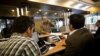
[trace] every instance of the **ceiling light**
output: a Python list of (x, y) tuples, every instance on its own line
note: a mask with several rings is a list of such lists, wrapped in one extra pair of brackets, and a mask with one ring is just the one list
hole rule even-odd
[(73, 1), (66, 1), (68, 2), (64, 3), (64, 6), (67, 7), (72, 7), (70, 6), (76, 2)]
[(39, 0), (27, 0), (30, 1), (35, 2), (39, 2)]
[(48, 0), (47, 3), (52, 4), (56, 4), (57, 2), (57, 0)]
[(70, 9), (67, 10), (70, 11)]
[(19, 8), (16, 8), (18, 18), (20, 15)]
[(39, 13), (40, 12), (43, 10), (39, 9)]
[(39, 14), (39, 12), (35, 12), (38, 14)]
[(24, 11), (22, 7), (21, 10), (21, 15), (24, 15)]
[(90, 8), (90, 6), (86, 6), (81, 8), (83, 9), (81, 10), (88, 10), (86, 9)]
[(10, 11), (14, 12), (16, 10), (13, 9)]
[(48, 1), (47, 3), (48, 0), (27, 0), (33, 2), (44, 3), (48, 4)]
[(35, 0), (27, 0), (30, 1), (37, 1)]
[(74, 6), (73, 7), (73, 8), (78, 9), (80, 9), (83, 5), (84, 4), (79, 4), (81, 3), (77, 4)]
[(57, 13), (54, 13), (54, 15), (57, 15)]
[(49, 12), (45, 12), (44, 15), (47, 15), (48, 13)]

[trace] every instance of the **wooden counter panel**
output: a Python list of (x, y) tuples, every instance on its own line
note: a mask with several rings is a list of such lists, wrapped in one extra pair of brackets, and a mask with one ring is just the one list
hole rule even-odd
[(46, 54), (42, 55), (44, 56), (47, 56), (58, 52), (64, 50), (66, 48), (63, 46), (65, 43), (65, 39), (64, 39), (60, 40), (61, 41), (54, 43), (57, 45), (53, 47), (55, 48), (50, 49)]

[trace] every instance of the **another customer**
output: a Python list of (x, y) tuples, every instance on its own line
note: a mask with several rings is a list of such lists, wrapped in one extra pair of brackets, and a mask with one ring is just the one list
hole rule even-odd
[(96, 23), (96, 25), (98, 28), (95, 34), (93, 35), (96, 36), (100, 35), (100, 21), (99, 19)]
[(94, 45), (95, 43), (95, 53), (94, 51), (95, 55), (96, 56), (100, 56), (100, 21), (99, 19), (96, 23), (96, 25), (98, 28), (95, 34), (94, 33), (95, 40)]

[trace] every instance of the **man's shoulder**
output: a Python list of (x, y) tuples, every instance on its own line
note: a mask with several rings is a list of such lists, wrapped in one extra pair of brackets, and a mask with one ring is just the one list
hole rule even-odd
[(87, 30), (88, 29), (80, 29), (78, 30), (71, 35), (67, 37), (67, 40), (71, 42), (78, 42), (79, 41), (80, 42), (85, 41), (89, 39), (92, 39), (93, 37), (92, 33)]
[(19, 43), (23, 43), (21, 44), (25, 43), (24, 44), (30, 43), (34, 43), (34, 40), (23, 38), (12, 38), (7, 41), (8, 42), (16, 43), (14, 42)]

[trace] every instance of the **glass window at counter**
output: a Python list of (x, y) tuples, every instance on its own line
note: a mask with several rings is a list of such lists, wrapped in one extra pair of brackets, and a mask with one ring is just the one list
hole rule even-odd
[(0, 31), (1, 33), (2, 29), (7, 27), (10, 28), (12, 23), (13, 23), (13, 19), (0, 19)]
[[(64, 14), (63, 16), (64, 10), (60, 9), (62, 10), (53, 10), (49, 8), (35, 8), (27, 6), (19, 7), (12, 6), (4, 5), (0, 5), (1, 9), (0, 10), (0, 16), (4, 16), (4, 17), (8, 16), (13, 17), (25, 16), (29, 16), (34, 18), (35, 21), (39, 20), (43, 20), (42, 19), (43, 16), (47, 16), (48, 18), (49, 19), (53, 22), (55, 26), (53, 27), (52, 28), (52, 32), (54, 30), (59, 31), (60, 27), (63, 26), (64, 22), (63, 24), (64, 21), (63, 22), (64, 19)], [(7, 18), (6, 23), (5, 22), (3, 27), (1, 27), (0, 25), (1, 29), (0, 30), (3, 28), (7, 27), (5, 26), (9, 27), (10, 27), (10, 26), (12, 22), (12, 20), (8, 20)], [(63, 20), (61, 19), (62, 17), (63, 19)], [(3, 14), (3, 12), (4, 12), (4, 13)], [(2, 25), (3, 25), (3, 24), (2, 23)], [(37, 28), (36, 27), (36, 29), (37, 29)]]
[(15, 19), (7, 19), (7, 27), (10, 28), (14, 20)]
[[(52, 27), (52, 32), (58, 32), (60, 27), (64, 25), (63, 24), (64, 16), (62, 11), (56, 11), (48, 10), (44, 11), (41, 9), (40, 11), (40, 9), (28, 8), (29, 15), (28, 13), (28, 15), (32, 16), (36, 22), (34, 23), (38, 24), (36, 27), (36, 31), (40, 31), (37, 29), (40, 27), (38, 27), (40, 23), (41, 22), (38, 23), (39, 20), (43, 21), (42, 20), (44, 15), (45, 16), (54, 24), (54, 27)], [(34, 9), (34, 11), (32, 10)]]
[(86, 24), (95, 24), (97, 20), (100, 20), (100, 13), (97, 13), (93, 14), (85, 15), (86, 20), (85, 23)]
[(0, 20), (0, 33), (2, 29), (6, 27), (5, 24), (5, 20), (1, 19)]
[(96, 31), (97, 28), (95, 24), (97, 21), (98, 20), (100, 20), (100, 13), (99, 12), (97, 13), (86, 15), (85, 16), (86, 20), (85, 23), (85, 27), (89, 29), (91, 30), (89, 31)]

